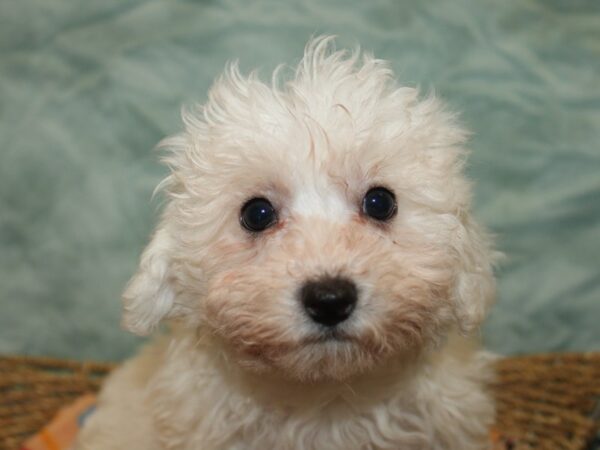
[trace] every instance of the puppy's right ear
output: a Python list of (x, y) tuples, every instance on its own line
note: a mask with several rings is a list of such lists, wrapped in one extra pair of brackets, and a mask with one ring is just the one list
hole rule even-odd
[(141, 256), (138, 271), (129, 282), (122, 296), (123, 307), (122, 320), (122, 327), (138, 335), (146, 335), (153, 331), (162, 319), (168, 317), (173, 308), (174, 298), (174, 292), (169, 280), (169, 262), (170, 238), (164, 228), (159, 228)]

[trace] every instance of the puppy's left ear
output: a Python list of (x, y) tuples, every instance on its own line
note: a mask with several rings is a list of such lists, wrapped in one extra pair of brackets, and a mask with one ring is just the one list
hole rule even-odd
[(138, 271), (129, 282), (122, 296), (123, 307), (122, 320), (122, 327), (138, 335), (146, 335), (153, 331), (162, 319), (168, 317), (173, 308), (175, 294), (169, 280), (169, 270), (170, 262), (169, 251), (171, 247), (170, 238), (166, 230), (162, 227), (158, 229), (141, 256)]
[(460, 229), (455, 246), (461, 265), (456, 283), (455, 291), (456, 309), (455, 313), (460, 330), (467, 334), (477, 329), (485, 318), (495, 299), (496, 284), (493, 273), (493, 264), (499, 254), (491, 249), (490, 240), (484, 231), (476, 224), (472, 218), (467, 217)]

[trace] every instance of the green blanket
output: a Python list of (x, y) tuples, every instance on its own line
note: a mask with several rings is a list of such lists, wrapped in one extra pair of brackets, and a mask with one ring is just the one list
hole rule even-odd
[(391, 62), (403, 83), (434, 90), (459, 112), (473, 133), (469, 174), (476, 182), (475, 211), (480, 220), (496, 233), (498, 246), (508, 257), (498, 271), (500, 297), (484, 333), (489, 347), (503, 353), (600, 349), (600, 2), (593, 0), (422, 1), (372, 0), (247, 1), (121, 0), (5, 0), (0, 3), (0, 351), (89, 358), (120, 358), (130, 353), (137, 341), (119, 329), (120, 291), (132, 273), (161, 203), (150, 199), (153, 188), (166, 173), (152, 147), (163, 137), (180, 129), (179, 106), (205, 99), (207, 88), (229, 59), (239, 58), (244, 71), (257, 66), (265, 78), (277, 63), (297, 61), (308, 38), (315, 34), (338, 34), (340, 47), (359, 44)]

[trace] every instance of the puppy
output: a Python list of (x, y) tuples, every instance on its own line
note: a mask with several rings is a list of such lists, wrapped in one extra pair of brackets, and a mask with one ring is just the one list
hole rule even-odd
[(159, 224), (142, 257), (139, 268), (123, 294), (123, 326), (140, 335), (150, 334), (163, 321), (170, 325), (147, 348), (112, 374), (100, 395), (98, 409), (80, 434), (79, 450), (255, 450), (276, 449), (481, 450), (489, 447), (487, 435), (495, 410), (487, 389), (490, 357), (478, 348), (476, 333), (492, 302), (495, 291), (489, 240), (470, 214), (470, 186), (463, 176), (465, 132), (433, 96), (420, 99), (416, 89), (398, 86), (387, 63), (359, 52), (336, 51), (329, 36), (310, 41), (296, 70), (283, 81), (285, 69), (277, 69), (269, 86), (253, 75), (243, 77), (233, 63), (215, 83), (204, 106), (183, 113), (185, 131), (164, 141), (170, 175), (159, 185), (169, 198)]

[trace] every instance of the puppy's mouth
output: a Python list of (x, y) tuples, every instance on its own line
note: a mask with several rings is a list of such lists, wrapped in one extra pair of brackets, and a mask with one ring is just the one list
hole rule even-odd
[(315, 335), (310, 336), (306, 338), (302, 342), (302, 344), (307, 345), (316, 345), (320, 344), (337, 342), (342, 343), (352, 343), (356, 339), (346, 332), (343, 331), (336, 328), (325, 330)]

